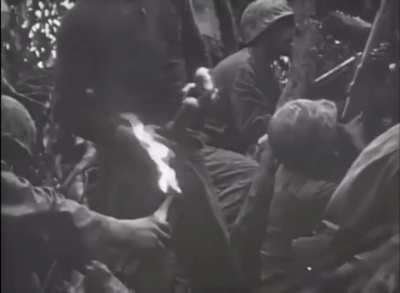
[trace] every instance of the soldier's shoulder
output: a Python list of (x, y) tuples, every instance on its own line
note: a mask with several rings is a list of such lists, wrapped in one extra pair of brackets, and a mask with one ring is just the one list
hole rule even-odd
[(249, 50), (246, 48), (243, 49), (238, 51), (228, 56), (222, 60), (218, 63), (213, 71), (214, 73), (220, 72), (227, 71), (231, 72), (231, 70), (237, 70), (242, 68), (247, 67), (250, 65), (251, 56)]

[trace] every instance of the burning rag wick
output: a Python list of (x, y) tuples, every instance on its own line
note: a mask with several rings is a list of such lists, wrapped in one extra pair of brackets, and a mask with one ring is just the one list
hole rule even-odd
[(167, 193), (171, 189), (178, 193), (182, 193), (177, 180), (175, 171), (169, 166), (167, 162), (170, 151), (168, 147), (157, 141), (154, 138), (150, 133), (146, 131), (143, 124), (138, 121), (135, 126), (132, 122), (132, 129), (134, 134), (140, 141), (149, 154), (151, 158), (155, 163), (159, 172), (160, 176), (158, 182), (159, 187), (163, 193)]

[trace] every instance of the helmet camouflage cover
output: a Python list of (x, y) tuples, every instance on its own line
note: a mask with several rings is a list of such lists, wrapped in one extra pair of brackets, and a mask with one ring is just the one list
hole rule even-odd
[(2, 139), (10, 139), (16, 143), (24, 150), (31, 156), (36, 142), (37, 129), (34, 121), (25, 106), (23, 105), (15, 99), (5, 95), (2, 95), (1, 100), (1, 119), (2, 123), (1, 130)]
[(291, 160), (296, 156), (300, 156), (302, 160), (307, 161), (315, 157), (316, 155), (329, 152), (334, 144), (337, 136), (337, 108), (334, 102), (323, 99), (314, 101), (303, 99), (298, 99), (287, 103), (277, 110), (270, 120), (268, 132), (270, 144), (283, 160), (287, 159)]
[(246, 8), (243, 13), (241, 18), (240, 23), (241, 36), (246, 45), (255, 39), (266, 29), (274, 22), (281, 18), (293, 15), (293, 12), (291, 8), (287, 3), (286, 0), (257, 0), (250, 3)]

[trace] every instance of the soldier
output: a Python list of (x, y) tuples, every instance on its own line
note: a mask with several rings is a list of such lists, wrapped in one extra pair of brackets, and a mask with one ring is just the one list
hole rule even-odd
[(324, 221), (317, 235), (309, 237), (308, 242), (313, 249), (304, 262), (311, 267), (330, 270), (333, 264), (344, 264), (330, 273), (320, 274), (321, 279), (311, 285), (311, 287), (316, 286), (319, 290), (306, 292), (333, 292), (328, 289), (343, 292), (351, 291), (364, 292), (375, 292), (379, 289), (389, 293), (398, 291), (399, 239), (399, 151), (400, 124), (396, 124), (377, 137), (365, 147), (349, 169), (331, 197), (323, 216)]
[(280, 94), (279, 84), (272, 68), (272, 63), (282, 55), (289, 56), (293, 31), (293, 12), (284, 0), (260, 0), (250, 3), (243, 13), (240, 24), (240, 28), (245, 47), (236, 53), (227, 57), (218, 64), (212, 72), (215, 83), (220, 93), (220, 101), (217, 105), (214, 113), (210, 115), (211, 126), (216, 126), (221, 133), (215, 135), (211, 132), (212, 143), (220, 147), (240, 152), (245, 152), (249, 146), (256, 143), (257, 139), (266, 132), (268, 119), (275, 109), (275, 104)]
[(310, 234), (322, 217), (325, 207), (336, 187), (338, 178), (334, 175), (335, 169), (332, 163), (340, 160), (335, 155), (338, 137), (337, 108), (333, 102), (325, 100), (314, 101), (299, 99), (285, 104), (273, 115), (269, 123), (268, 140), (271, 147), (280, 164), (275, 174), (274, 192), (268, 216), (268, 223), (266, 239), (263, 249), (264, 260), (267, 267), (271, 269), (266, 270), (265, 277), (271, 273), (286, 269), (285, 265), (289, 264), (292, 259), (292, 242), (295, 238)]
[[(154, 178), (157, 174), (146, 151), (140, 146), (130, 127), (120, 115), (122, 113), (135, 113), (142, 122), (162, 125), (170, 120), (180, 105), (181, 89), (197, 67), (208, 62), (202, 41), (194, 22), (188, 1), (161, 0), (141, 1), (124, 1), (84, 0), (76, 3), (63, 19), (57, 40), (56, 91), (58, 98), (55, 108), (55, 117), (64, 131), (84, 138), (94, 142), (100, 151), (103, 186), (98, 194), (99, 201), (109, 202), (116, 189), (121, 196), (144, 196), (129, 207), (132, 216), (137, 217), (149, 214), (160, 204), (162, 197), (150, 197), (146, 191), (137, 189), (137, 185), (130, 178)], [(100, 207), (96, 204), (95, 209), (111, 214), (109, 205)]]
[(354, 162), (343, 179), (330, 200), (325, 213), (325, 218), (329, 221), (334, 223), (339, 226), (339, 231), (335, 235), (335, 242), (339, 247), (348, 245), (349, 242), (358, 242), (360, 237), (364, 236), (373, 229), (387, 226), (391, 227), (395, 227), (393, 231), (398, 231), (398, 204), (399, 184), (398, 180), (399, 170), (399, 131), (400, 125), (396, 124), (377, 137), (364, 148), (358, 157)]
[(37, 130), (34, 122), (29, 113), (23, 105), (14, 99), (7, 96), (2, 96), (1, 101), (2, 131), (2, 145), (1, 149), (2, 163), (1, 182), (2, 204), (2, 290), (9, 292), (35, 292), (33, 287), (34, 274), (39, 274), (45, 260), (38, 247), (42, 247), (43, 239), (47, 239), (45, 249), (45, 256), (52, 256), (77, 266), (84, 265), (87, 260), (96, 259), (105, 263), (113, 269), (117, 269), (123, 264), (127, 264), (133, 258), (144, 254), (151, 255), (164, 247), (166, 242), (169, 238), (169, 224), (158, 222), (154, 216), (132, 220), (121, 220), (100, 214), (74, 201), (69, 200), (52, 188), (34, 186), (24, 177), (28, 168), (35, 148)]
[[(180, 92), (185, 83), (192, 78), (195, 70), (200, 66), (207, 66), (208, 58), (198, 30), (195, 24), (188, 1), (161, 0), (124, 2), (111, 2), (100, 0), (78, 1), (63, 19), (57, 40), (57, 62), (56, 89), (59, 99), (55, 114), (64, 127), (81, 136), (97, 134), (100, 120), (121, 112), (135, 112), (145, 123), (163, 124), (170, 120), (180, 104)], [(90, 126), (90, 133), (86, 132)]]

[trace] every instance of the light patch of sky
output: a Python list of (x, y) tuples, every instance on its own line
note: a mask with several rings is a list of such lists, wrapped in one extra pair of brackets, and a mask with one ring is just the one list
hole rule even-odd
[(75, 4), (70, 1), (66, 0), (62, 1), (64, 2), (61, 2), (61, 5), (68, 9), (71, 9), (74, 5)]

